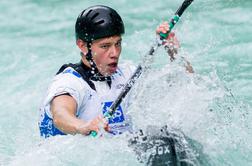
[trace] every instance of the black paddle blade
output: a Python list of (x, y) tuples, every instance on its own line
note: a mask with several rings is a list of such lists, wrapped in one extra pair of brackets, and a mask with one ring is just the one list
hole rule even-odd
[(129, 141), (129, 147), (133, 148), (133, 151), (136, 153), (138, 161), (148, 166), (191, 166), (195, 165), (195, 158), (193, 157), (191, 149), (188, 149), (188, 145), (182, 132), (176, 131), (176, 132), (168, 130), (166, 126), (161, 128), (161, 129), (156, 126), (149, 126), (146, 132), (139, 130)]
[(194, 1), (192, 0), (185, 0), (178, 10), (176, 11), (175, 15), (178, 15), (180, 17), (188, 6)]

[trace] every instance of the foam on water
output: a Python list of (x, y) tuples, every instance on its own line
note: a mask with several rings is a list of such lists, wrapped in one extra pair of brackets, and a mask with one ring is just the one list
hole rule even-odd
[(64, 137), (55, 137), (46, 141), (46, 142), (43, 141), (29, 148), (24, 151), (19, 155), (15, 156), (10, 163), (10, 165), (34, 165), (35, 162), (38, 166), (49, 165), (88, 165), (92, 166), (99, 165), (140, 165), (136, 162), (136, 158), (132, 152), (128, 147), (126, 142), (122, 139), (114, 138), (102, 138), (96, 139), (91, 137), (75, 136), (68, 136)]
[[(250, 141), (246, 141), (251, 139), (251, 124), (250, 120), (252, 116), (249, 110), (251, 109), (249, 105), (239, 101), (235, 98), (230, 90), (226, 88), (220, 80), (216, 72), (212, 72), (209, 76), (197, 75), (189, 75), (185, 73), (184, 69), (174, 65), (170, 65), (162, 69), (157, 74), (157, 71), (149, 74), (144, 79), (144, 83), (142, 83), (136, 91), (138, 92), (135, 104), (133, 104), (131, 109), (134, 114), (134, 119), (136, 124), (141, 127), (155, 124), (161, 126), (166, 124), (175, 128), (180, 129), (189, 137), (199, 142), (204, 147), (203, 151), (212, 159), (208, 162), (214, 165), (231, 165), (235, 164), (240, 165), (246, 164), (250, 160), (251, 154), (251, 149), (252, 145)], [(235, 158), (235, 160), (230, 160), (230, 158)]]
[[(0, 63), (0, 101), (0, 165), (63, 165), (140, 165), (132, 149), (128, 147), (128, 137), (124, 136), (112, 138), (105, 136), (98, 139), (80, 136), (55, 137), (45, 141), (40, 138), (37, 124), (38, 118), (38, 109), (46, 89), (53, 76), (63, 63), (78, 62), (79, 54), (74, 42), (74, 25), (76, 17), (83, 8), (95, 4), (103, 4), (112, 6), (119, 11), (125, 21), (126, 33), (123, 37), (123, 44), (122, 61), (131, 60), (137, 64), (148, 50), (155, 37), (154, 30), (161, 20), (167, 20), (182, 2), (169, 0), (160, 2), (152, 1), (115, 1), (105, 2), (97, 0), (91, 2), (85, 1), (48, 1), (26, 0), (12, 1), (2, 0), (0, 4), (0, 45), (1, 58)], [(201, 148), (200, 152), (207, 156), (207, 163), (214, 165), (252, 165), (252, 130), (251, 97), (252, 69), (251, 63), (252, 41), (250, 36), (252, 23), (251, 1), (236, 1), (206, 0), (204, 1), (195, 1), (185, 13), (174, 29), (181, 43), (180, 56), (186, 57), (192, 64), (195, 70), (195, 74), (188, 74), (179, 62), (171, 63), (162, 49), (158, 51), (150, 71), (144, 75), (132, 90), (132, 96), (134, 100), (130, 106), (130, 112), (136, 129), (145, 129), (154, 124), (157, 128), (167, 125), (180, 131), (197, 143), (197, 148)]]

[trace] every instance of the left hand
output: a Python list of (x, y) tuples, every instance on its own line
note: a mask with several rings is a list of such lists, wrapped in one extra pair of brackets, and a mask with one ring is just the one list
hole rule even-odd
[[(178, 49), (180, 46), (178, 39), (176, 37), (174, 32), (171, 32), (168, 36), (163, 42), (162, 44), (167, 48), (169, 49), (167, 51), (170, 57), (171, 61), (175, 59), (174, 55), (175, 56), (178, 52)], [(158, 35), (162, 32), (163, 33), (167, 33), (169, 30), (169, 26), (168, 22), (164, 22), (158, 26), (156, 30), (157, 35)]]

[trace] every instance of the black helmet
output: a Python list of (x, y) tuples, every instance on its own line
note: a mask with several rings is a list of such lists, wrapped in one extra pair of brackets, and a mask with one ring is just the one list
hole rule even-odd
[(100, 5), (95, 5), (97, 6), (92, 6), (82, 11), (78, 17), (75, 25), (75, 29), (76, 39), (82, 39), (83, 41), (90, 42), (97, 39), (115, 35), (119, 35), (124, 34), (124, 25), (122, 20), (119, 14), (113, 9), (109, 7)]

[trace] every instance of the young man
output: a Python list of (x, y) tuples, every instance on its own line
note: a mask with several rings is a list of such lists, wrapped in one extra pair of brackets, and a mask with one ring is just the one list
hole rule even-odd
[[(124, 25), (122, 20), (118, 13), (110, 7), (97, 5), (88, 8), (82, 11), (78, 17), (75, 25), (76, 43), (81, 52), (81, 59), (80, 63), (63, 65), (56, 75), (48, 89), (46, 97), (40, 109), (40, 119), (39, 124), (41, 136), (46, 137), (58, 135), (75, 134), (89, 135), (91, 131), (99, 132), (102, 128), (113, 134), (118, 134), (132, 130), (131, 118), (127, 113), (126, 105), (127, 101), (123, 102), (116, 111), (114, 117), (107, 122), (103, 117), (106, 110), (112, 103), (120, 93), (123, 87), (135, 69), (127, 65), (118, 66), (119, 56), (120, 58), (122, 36), (124, 33)], [(168, 23), (164, 23), (156, 29), (157, 34), (161, 32), (166, 33), (169, 28)], [(169, 50), (170, 54), (173, 55), (174, 51)], [(174, 35), (169, 36), (175, 39)]]

